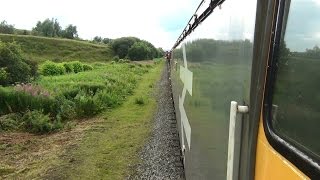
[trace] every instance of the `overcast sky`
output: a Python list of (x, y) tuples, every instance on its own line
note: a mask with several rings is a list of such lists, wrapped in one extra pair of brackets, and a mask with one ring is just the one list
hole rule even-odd
[(6, 20), (10, 24), (14, 24), (16, 28), (27, 29), (31, 30), (36, 24), (38, 20), (42, 21), (48, 18), (57, 18), (63, 28), (69, 24), (76, 25), (80, 37), (84, 39), (93, 39), (94, 36), (100, 36), (108, 38), (116, 38), (126, 36), (133, 36), (150, 41), (157, 47), (162, 47), (166, 49), (170, 49), (179, 35), (194, 11), (201, 0), (85, 0), (56, 0), (52, 1), (44, 0), (7, 0), (1, 2), (0, 17), (0, 21)]
[[(57, 18), (63, 28), (69, 24), (76, 25), (80, 37), (84, 39), (93, 39), (94, 36), (101, 36), (105, 38), (117, 38), (125, 36), (134, 36), (151, 42), (157, 47), (162, 47), (169, 50), (173, 45), (197, 7), (201, 0), (89, 0), (56, 0), (52, 1), (44, 0), (7, 0), (1, 2), (0, 15), (0, 21), (6, 20), (10, 24), (14, 24), (16, 28), (31, 30), (36, 24), (38, 20), (42, 21), (48, 18)], [(255, 11), (255, 0), (245, 0), (246, 4), (239, 0), (231, 1), (225, 1), (221, 9), (216, 9), (209, 19), (210, 23), (205, 22), (205, 27), (198, 28), (197, 33), (192, 34), (193, 38), (204, 38), (223, 39), (246, 38), (252, 40), (253, 36), (253, 31)], [(302, 51), (315, 45), (320, 46), (320, 24), (318, 19), (320, 18), (320, 0), (292, 0), (287, 29), (286, 38), (288, 47), (292, 50)], [(239, 8), (227, 7), (235, 2)], [(200, 12), (208, 6), (209, 0), (207, 0)]]

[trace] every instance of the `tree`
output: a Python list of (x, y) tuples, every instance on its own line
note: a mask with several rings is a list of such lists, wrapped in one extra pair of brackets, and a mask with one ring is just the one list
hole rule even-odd
[(105, 44), (107, 44), (111, 43), (112, 39), (108, 38), (103, 38), (102, 42)]
[(62, 32), (61, 26), (60, 25), (57, 20), (52, 18), (51, 20), (48, 18), (43, 21), (44, 22), (39, 21), (37, 22), (36, 27), (35, 26), (32, 30), (32, 34), (34, 35), (38, 35), (48, 37), (60, 37)]
[(102, 41), (102, 37), (98, 36), (95, 36), (93, 40), (93, 41), (97, 43), (101, 43)]
[(120, 59), (125, 58), (128, 54), (128, 52), (131, 46), (136, 42), (140, 41), (140, 39), (133, 37), (123, 37), (121, 38), (120, 38), (113, 40), (112, 45), (113, 50), (115, 51), (116, 55), (118, 55)]
[(26, 82), (30, 80), (33, 75), (34, 71), (36, 72), (36, 64), (33, 64), (23, 58), (21, 54), (21, 50), (19, 46), (15, 43), (6, 43), (0, 42), (0, 56), (1, 78), (0, 85), (6, 85), (11, 84), (17, 82)]
[(15, 29), (13, 25), (7, 24), (7, 23), (6, 21), (2, 21), (0, 24), (0, 33), (7, 34), (13, 34)]
[(78, 36), (77, 27), (72, 25), (73, 24), (71, 24), (67, 26), (63, 32), (63, 34), (62, 32), (64, 38), (73, 39), (78, 38)]
[(128, 55), (128, 57), (132, 60), (144, 60), (149, 59), (149, 57), (151, 54), (152, 53), (150, 48), (148, 47), (146, 43), (142, 42), (136, 42), (136, 44), (135, 42), (129, 50)]
[(164, 51), (161, 47), (159, 48), (157, 48), (157, 58), (163, 57), (165, 52)]

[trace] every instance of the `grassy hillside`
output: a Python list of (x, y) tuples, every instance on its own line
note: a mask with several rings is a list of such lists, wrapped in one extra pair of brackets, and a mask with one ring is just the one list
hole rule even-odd
[(10, 42), (15, 41), (20, 44), (23, 52), (25, 56), (29, 59), (34, 60), (40, 62), (47, 60), (51, 60), (56, 62), (69, 61), (77, 60), (85, 62), (106, 61), (110, 60), (113, 56), (113, 51), (110, 46), (104, 45), (99, 45), (81, 41), (65, 39), (51, 38), (33, 36), (25, 35), (12, 35), (0, 34), (0, 41), (6, 42)]

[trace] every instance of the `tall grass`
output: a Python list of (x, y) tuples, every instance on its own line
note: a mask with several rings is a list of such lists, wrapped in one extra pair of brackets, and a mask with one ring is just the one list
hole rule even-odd
[[(91, 117), (98, 114), (102, 111), (108, 108), (113, 108), (118, 106), (124, 102), (129, 95), (133, 94), (135, 88), (142, 75), (148, 72), (149, 67), (124, 64), (100, 64), (93, 65), (94, 70), (57, 76), (42, 76), (31, 85), (19, 85), (15, 87), (0, 87), (0, 115), (4, 115), (12, 113), (17, 113), (23, 116), (29, 113), (30, 117), (37, 117), (35, 123), (38, 127), (31, 132), (41, 133), (45, 131), (51, 131), (60, 128), (60, 124), (75, 118)], [(31, 120), (27, 122), (35, 122)], [(22, 126), (25, 127), (30, 130), (27, 126)]]

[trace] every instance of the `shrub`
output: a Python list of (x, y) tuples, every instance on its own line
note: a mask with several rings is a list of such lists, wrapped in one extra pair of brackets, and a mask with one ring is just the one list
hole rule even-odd
[(69, 120), (73, 119), (76, 115), (75, 107), (75, 103), (70, 100), (67, 99), (63, 96), (57, 96), (54, 103), (56, 107), (53, 109), (57, 111), (56, 112), (52, 113), (56, 115), (56, 119), (61, 120), (59, 121)]
[(75, 61), (71, 62), (71, 63), (73, 67), (74, 72), (77, 73), (84, 71), (83, 70), (83, 64), (78, 61)]
[(0, 116), (0, 132), (3, 131), (13, 130), (17, 130), (19, 127), (19, 123), (18, 119), (20, 118), (17, 114), (11, 113), (12, 114), (8, 114), (6, 115)]
[[(25, 59), (22, 56), (20, 46), (18, 46), (15, 42), (11, 43), (4, 43), (0, 41), (0, 67), (5, 68), (6, 74), (6, 78), (4, 82), (4, 80), (0, 81), (1, 85), (5, 85), (12, 84), (16, 82), (28, 82), (32, 76), (32, 69)], [(2, 71), (2, 75), (4, 73), (3, 69)]]
[(86, 71), (93, 70), (93, 67), (92, 66), (87, 64), (83, 64), (83, 70)]
[(74, 66), (70, 63), (63, 63), (64, 68), (65, 66), (66, 73), (73, 73), (74, 72), (73, 67)]
[(7, 82), (8, 74), (6, 71), (6, 68), (0, 68), (0, 84), (5, 84)]
[(113, 61), (118, 62), (120, 59), (118, 55), (113, 57)]
[(145, 60), (151, 58), (153, 58), (151, 46), (150, 48), (147, 43), (143, 41), (139, 42), (135, 42), (130, 48), (128, 52), (128, 57), (132, 60)]
[(97, 96), (91, 96), (87, 94), (83, 91), (80, 91), (74, 99), (75, 101), (77, 115), (81, 117), (89, 117), (97, 114), (103, 110), (103, 104), (102, 104), (100, 99), (97, 98)]
[(65, 68), (62, 64), (58, 64), (50, 61), (46, 61), (43, 65), (42, 63), (41, 72), (41, 74), (47, 76), (49, 76), (62, 75), (66, 73), (66, 69)]
[(56, 129), (59, 125), (58, 126), (53, 124), (51, 121), (49, 116), (44, 114), (43, 115), (43, 111), (33, 110), (35, 111), (27, 111), (23, 116), (21, 120), (22, 120), (22, 124), (25, 130), (29, 132), (36, 133), (41, 133), (39, 134), (50, 132)]

